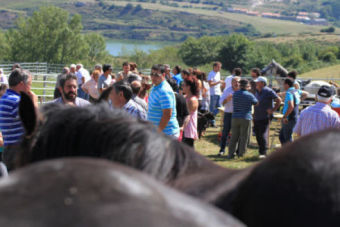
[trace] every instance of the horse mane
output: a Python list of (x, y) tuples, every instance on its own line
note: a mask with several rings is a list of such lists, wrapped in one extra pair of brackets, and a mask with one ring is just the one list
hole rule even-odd
[[(106, 103), (85, 107), (52, 106), (52, 112), (48, 105), (42, 109), (44, 117), (44, 121), (36, 131), (36, 136), (32, 138), (30, 148), (27, 155), (27, 147), (21, 149), (26, 151), (20, 155), (19, 166), (48, 159), (67, 157), (79, 157), (81, 156), (103, 158), (124, 164), (147, 173), (164, 182), (169, 182), (186, 173), (194, 169), (205, 168), (215, 166), (213, 163), (197, 153), (191, 148), (163, 134), (158, 132), (156, 127), (148, 122), (138, 120), (128, 116), (125, 112), (118, 110), (110, 110)], [(23, 141), (22, 145), (27, 146), (27, 141)]]

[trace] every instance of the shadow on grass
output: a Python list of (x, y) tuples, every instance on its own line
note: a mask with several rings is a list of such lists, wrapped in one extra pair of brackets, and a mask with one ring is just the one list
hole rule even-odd
[(218, 139), (218, 135), (219, 131), (217, 127), (216, 130), (212, 131), (208, 134), (207, 134), (200, 139), (203, 139), (208, 142), (212, 143), (218, 146), (220, 146), (220, 141)]

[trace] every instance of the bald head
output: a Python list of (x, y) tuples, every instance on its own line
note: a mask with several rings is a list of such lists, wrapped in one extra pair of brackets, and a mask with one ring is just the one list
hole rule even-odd
[(131, 85), (132, 90), (134, 95), (138, 95), (139, 91), (140, 91), (141, 87), (142, 86), (140, 81), (136, 80), (132, 82)]

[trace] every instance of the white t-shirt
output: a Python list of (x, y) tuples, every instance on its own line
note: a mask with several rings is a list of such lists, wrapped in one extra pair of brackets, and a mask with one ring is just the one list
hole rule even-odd
[(232, 80), (234, 76), (232, 75), (228, 76), (225, 78), (225, 90), (232, 86)]
[(92, 78), (92, 79), (86, 82), (82, 85), (82, 88), (86, 89), (91, 97), (97, 99), (99, 98), (99, 94), (97, 86), (97, 82)]
[(75, 75), (77, 76), (77, 81), (78, 85), (81, 85), (82, 83), (82, 79), (84, 76), (85, 82), (86, 82), (91, 79), (91, 77), (89, 73), (86, 69), (82, 68), (80, 68), (76, 73)]
[[(220, 72), (211, 71), (208, 76), (208, 81), (217, 82), (221, 80), (220, 77), (221, 79), (220, 74)], [(213, 95), (221, 95), (221, 92), (220, 83), (218, 84), (210, 87), (210, 93), (211, 97)]]

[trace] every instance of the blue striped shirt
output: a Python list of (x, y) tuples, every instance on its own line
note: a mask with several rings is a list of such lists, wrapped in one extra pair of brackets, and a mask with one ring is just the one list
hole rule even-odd
[(158, 85), (153, 87), (150, 93), (148, 101), (149, 106), (148, 109), (148, 120), (154, 124), (154, 125), (159, 126), (163, 113), (163, 109), (172, 109), (172, 114), (170, 120), (165, 128), (163, 132), (168, 135), (175, 135), (179, 133), (179, 127), (178, 122), (176, 116), (177, 116), (176, 109), (176, 101), (174, 93), (168, 82), (164, 81)]
[(252, 113), (251, 115), (252, 105), (258, 104), (258, 101), (255, 96), (251, 93), (243, 89), (240, 90), (233, 93), (233, 103), (234, 111), (232, 115), (232, 118), (240, 118), (248, 120), (252, 120)]
[(5, 94), (1, 97), (0, 102), (0, 127), (3, 137), (4, 142), (4, 146), (11, 145), (19, 143), (21, 138), (24, 133), (24, 129), (21, 121), (19, 117), (18, 111), (20, 99), (20, 95), (16, 92), (10, 89), (8, 89)]

